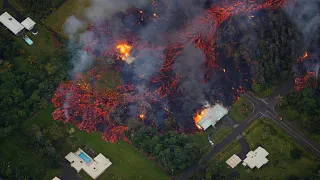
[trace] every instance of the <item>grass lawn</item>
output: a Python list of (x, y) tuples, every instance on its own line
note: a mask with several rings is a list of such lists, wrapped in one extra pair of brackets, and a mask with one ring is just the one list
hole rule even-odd
[[(92, 133), (88, 133), (83, 131), (77, 130), (75, 127), (75, 135), (80, 139), (79, 148), (86, 144), (93, 148), (95, 152), (104, 154), (108, 158), (110, 159), (113, 164), (106, 172), (101, 175), (98, 179), (169, 179), (165, 172), (154, 163), (148, 159), (141, 153), (137, 151), (134, 147), (126, 142), (121, 141), (114, 143), (108, 143), (103, 140), (101, 134), (96, 132)], [(53, 120), (51, 115), (54, 109), (52, 105), (45, 110), (41, 111), (37, 116), (32, 119), (25, 122), (24, 127), (29, 128), (34, 124), (45, 127), (50, 125), (54, 123), (60, 123)], [(67, 146), (63, 146), (58, 148), (57, 149), (63, 158), (68, 152), (69, 152), (73, 149)], [(66, 125), (66, 128), (71, 127), (71, 125)], [(91, 179), (86, 177), (85, 175), (84, 179)], [(13, 141), (12, 144), (16, 144)]]
[[(302, 147), (292, 140), (290, 140), (290, 137), (279, 127), (271, 122), (269, 119), (263, 118), (265, 119), (261, 119), (255, 128), (250, 131), (245, 137), (249, 144), (251, 149), (256, 149), (259, 145), (266, 149), (270, 154), (266, 157), (270, 160), (268, 163), (259, 169), (249, 170), (240, 164), (236, 168), (240, 175), (240, 179), (246, 180), (250, 178), (258, 177), (262, 179), (284, 179), (290, 175), (306, 176), (312, 174), (312, 169), (317, 167), (314, 157), (304, 150)], [(296, 148), (302, 150), (302, 155), (300, 159), (292, 159), (290, 155), (290, 150)], [(230, 152), (240, 152), (239, 148), (235, 146), (231, 151), (224, 154), (220, 160), (224, 161), (230, 157), (233, 153)]]
[(91, 2), (91, 0), (69, 0), (67, 1), (61, 5), (59, 9), (58, 9), (48, 16), (45, 22), (48, 25), (54, 30), (60, 34), (63, 34), (63, 26), (66, 20), (69, 16), (74, 15), (79, 18), (81, 18), (83, 15), (84, 9), (89, 6), (90, 6)]
[(252, 112), (253, 111), (253, 107), (252, 104), (243, 97), (239, 97), (241, 98), (235, 102), (232, 106), (231, 112), (230, 110), (229, 112), (229, 116), (233, 119), (238, 123), (240, 123), (244, 121)]
[[(209, 127), (206, 131), (202, 131), (196, 134), (190, 135), (191, 139), (201, 148), (201, 154), (204, 155), (208, 153), (212, 148), (212, 146), (209, 142), (208, 139), (208, 135), (213, 131), (213, 127)], [(232, 132), (232, 128), (223, 126), (216, 132), (211, 136), (211, 140), (215, 143), (218, 143), (223, 139), (229, 134)]]
[(313, 135), (311, 134), (305, 129), (299, 125), (298, 125), (296, 121), (289, 118), (288, 118), (287, 114), (286, 109), (281, 109), (283, 108), (276, 107), (275, 109), (278, 114), (285, 120), (289, 121), (294, 127), (305, 135), (310, 139), (314, 141), (315, 143), (320, 144), (320, 135), (316, 135), (316, 134)]

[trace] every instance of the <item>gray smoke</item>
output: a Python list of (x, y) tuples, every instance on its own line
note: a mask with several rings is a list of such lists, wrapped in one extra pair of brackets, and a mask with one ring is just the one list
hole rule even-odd
[[(320, 30), (320, 0), (297, 0), (296, 3), (290, 3), (286, 6), (284, 8), (285, 11), (292, 22), (294, 22), (302, 34), (304, 39), (304, 43), (305, 49), (313, 50), (317, 51), (319, 50)], [(318, 51), (317, 54), (319, 54)]]
[(191, 45), (186, 45), (181, 56), (177, 58), (173, 67), (175, 71), (178, 75), (183, 77), (182, 83), (180, 85), (185, 95), (184, 98), (183, 107), (184, 111), (190, 115), (192, 115), (192, 111), (198, 107), (199, 105), (206, 101), (205, 92), (209, 89), (208, 85), (202, 82), (204, 75), (201, 69), (202, 64), (205, 62), (205, 55), (202, 50)]

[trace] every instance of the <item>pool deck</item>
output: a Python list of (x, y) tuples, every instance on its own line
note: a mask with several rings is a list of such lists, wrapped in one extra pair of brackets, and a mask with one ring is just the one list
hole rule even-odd
[[(97, 178), (112, 164), (111, 161), (101, 154), (101, 153), (98, 155), (93, 159), (88, 155), (81, 149), (79, 148), (75, 153), (71, 152), (67, 155), (64, 157), (71, 163), (71, 167), (75, 168), (78, 173), (83, 169), (91, 178), (95, 179)], [(85, 162), (78, 156), (80, 153), (84, 153), (84, 154), (92, 159), (92, 160), (89, 164)]]

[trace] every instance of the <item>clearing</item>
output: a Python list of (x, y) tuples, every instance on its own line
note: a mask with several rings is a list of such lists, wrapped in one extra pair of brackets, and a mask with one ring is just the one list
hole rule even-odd
[[(101, 134), (97, 132), (89, 133), (75, 129), (74, 135), (79, 138), (80, 141), (77, 147), (73, 148), (67, 145), (57, 147), (57, 150), (62, 159), (68, 153), (86, 145), (90, 146), (96, 153), (101, 153), (111, 160), (112, 166), (105, 171), (98, 179), (165, 179), (169, 179), (165, 172), (150, 160), (137, 150), (131, 145), (123, 141), (119, 141), (115, 143), (110, 143), (106, 142), (102, 139)], [(37, 116), (32, 119), (25, 122), (24, 124), (24, 128), (30, 128), (33, 124), (37, 124), (38, 126), (43, 127), (49, 126), (56, 123), (65, 128), (69, 129), (73, 126), (69, 125), (64, 125), (59, 122), (54, 121), (51, 115), (54, 109), (52, 105), (46, 109), (41, 111)], [(20, 162), (20, 158), (16, 158), (14, 152), (17, 152), (17, 150), (9, 152), (8, 153), (7, 157), (12, 159), (12, 161)], [(31, 161), (25, 160), (27, 165), (30, 169), (34, 169), (37, 167), (37, 163), (35, 161)], [(29, 152), (28, 148), (21, 148), (25, 150), (19, 152), (25, 152), (30, 159), (37, 159), (35, 155)], [(18, 144), (17, 141), (22, 141), (23, 137), (20, 138), (8, 140), (7, 144), (11, 144), (14, 145)], [(56, 172), (58, 177), (60, 169), (55, 169), (49, 168), (46, 172)], [(53, 177), (46, 176), (48, 179)], [(42, 164), (45, 163), (42, 159)], [(0, 152), (2, 152), (1, 147), (0, 148)]]
[(231, 112), (230, 110), (229, 112), (229, 116), (238, 123), (240, 123), (244, 121), (253, 111), (253, 105), (247, 100), (243, 97), (240, 97), (232, 106)]
[(91, 2), (91, 0), (69, 0), (62, 4), (58, 9), (48, 16), (46, 20), (45, 19), (45, 23), (49, 26), (55, 31), (60, 34), (60, 35), (65, 36), (63, 30), (63, 26), (66, 20), (69, 16), (73, 15), (81, 19), (82, 16), (83, 18), (84, 9), (89, 6), (90, 6)]
[[(270, 161), (259, 169), (253, 169), (253, 170), (243, 167), (240, 163), (235, 169), (240, 173), (240, 179), (246, 180), (250, 177), (251, 178), (272, 179), (284, 179), (291, 175), (296, 175), (300, 177), (305, 176), (311, 175), (313, 170), (318, 167), (314, 157), (304, 150), (302, 147), (292, 140), (290, 138), (287, 134), (270, 120), (266, 118), (261, 118), (254, 128), (250, 130), (245, 137), (251, 149), (253, 150), (260, 146), (266, 149), (270, 153), (266, 158)], [(219, 160), (224, 161), (228, 159), (232, 154), (240, 152), (240, 147), (234, 146), (231, 150), (223, 154)], [(301, 159), (293, 159), (290, 154), (290, 151), (294, 149), (299, 149), (301, 152)]]

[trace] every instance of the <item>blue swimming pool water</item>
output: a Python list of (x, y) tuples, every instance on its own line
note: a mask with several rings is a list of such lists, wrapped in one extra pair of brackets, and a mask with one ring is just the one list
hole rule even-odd
[(79, 157), (88, 164), (93, 160), (84, 153), (82, 152), (79, 154), (78, 155)]
[(28, 45), (32, 45), (33, 43), (33, 41), (28, 37), (24, 39), (26, 43), (27, 41)]

